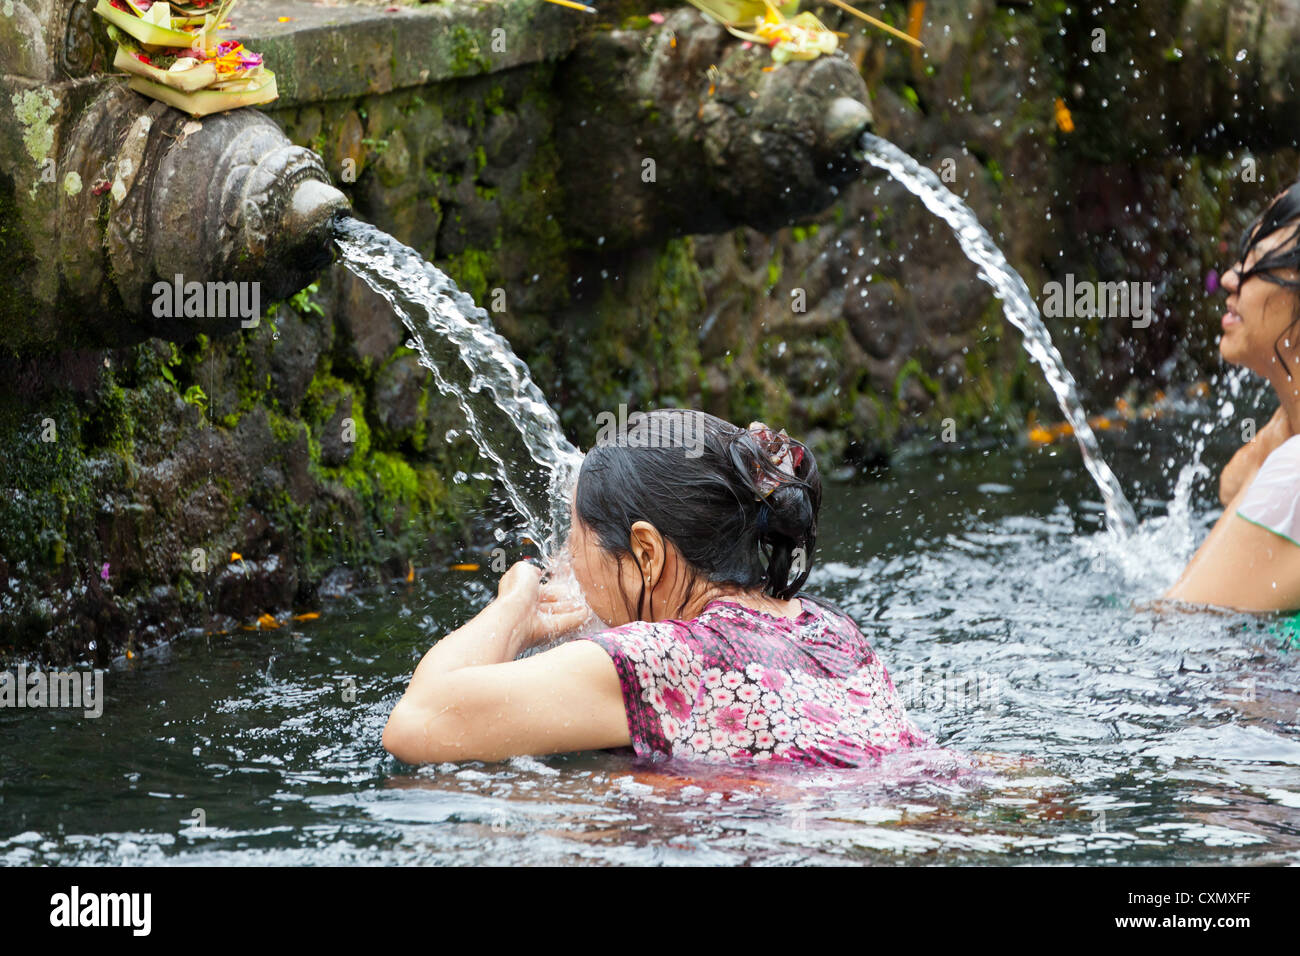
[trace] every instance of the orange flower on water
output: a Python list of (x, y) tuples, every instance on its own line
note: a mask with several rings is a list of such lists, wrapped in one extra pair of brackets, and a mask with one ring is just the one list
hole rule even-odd
[(1075, 128), (1071, 113), (1062, 98), (1058, 97), (1055, 101), (1054, 113), (1056, 124), (1061, 131), (1068, 134), (1073, 132)]

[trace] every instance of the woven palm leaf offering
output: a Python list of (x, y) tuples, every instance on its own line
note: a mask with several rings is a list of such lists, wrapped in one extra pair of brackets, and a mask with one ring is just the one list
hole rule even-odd
[[(838, 46), (838, 34), (828, 29), (811, 11), (798, 12), (799, 0), (791, 0), (776, 6), (768, 0), (688, 0), (692, 5), (721, 24), (735, 36), (770, 48), (773, 61), (808, 60), (834, 52)], [(915, 46), (921, 46), (920, 40), (858, 10), (843, 0), (828, 0), (834, 5), (884, 31)]]
[(264, 66), (261, 56), (245, 49), (237, 40), (220, 40), (218, 35), (236, 0), (177, 0), (99, 0), (94, 11), (107, 21), (110, 38), (117, 44), (114, 67), (130, 74), (129, 88), (197, 117), (242, 107), (267, 103), (278, 98), (275, 74)]

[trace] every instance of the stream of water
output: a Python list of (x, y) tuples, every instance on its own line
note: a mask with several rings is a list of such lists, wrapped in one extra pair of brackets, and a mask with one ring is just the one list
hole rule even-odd
[[(547, 557), (556, 553), (563, 542), (568, 516), (568, 493), (582, 457), (565, 437), (556, 415), (507, 341), (494, 330), (487, 313), (435, 266), (381, 230), (351, 217), (336, 225), (336, 239), (344, 263), (390, 304), (411, 335), (407, 345), (416, 351), (441, 392), (456, 401), (464, 415), (468, 432), (485, 458), (493, 463), (500, 486)], [(1010, 265), (967, 205), (944, 186), (937, 176), (895, 145), (866, 132), (860, 142), (866, 160), (894, 177), (951, 227), (962, 249), (1002, 302), (1006, 318), (1022, 332), (1024, 348), (1042, 370), (1079, 445), (1086, 468), (1101, 490), (1109, 530), (1123, 537), (1136, 529), (1136, 515), (1101, 452), (1077, 393), (1076, 384), (1054, 344), (1024, 280)]]
[(557, 417), (522, 361), (492, 325), (487, 312), (457, 288), (449, 277), (414, 251), (378, 228), (348, 217), (336, 224), (336, 239), (343, 263), (388, 302), (411, 335), (406, 346), (415, 350), (441, 392), (456, 402), (464, 416), (467, 430), (485, 459), (493, 464), (499, 484), (523, 520), (526, 531), (547, 557), (555, 553), (563, 542), (568, 521), (569, 490), (583, 457), (565, 437)]
[(1110, 530), (1124, 536), (1136, 529), (1136, 516), (1118, 481), (1102, 457), (1097, 440), (1078, 397), (1076, 383), (1052, 341), (1039, 310), (1022, 277), (1011, 266), (971, 210), (962, 200), (944, 186), (938, 176), (891, 142), (868, 132), (859, 140), (864, 156), (873, 165), (884, 170), (921, 200), (928, 210), (946, 222), (952, 229), (965, 255), (977, 266), (979, 277), (993, 288), (1008, 321), (1022, 333), (1024, 349), (1041, 369), (1076, 439), (1086, 467), (1101, 491)]

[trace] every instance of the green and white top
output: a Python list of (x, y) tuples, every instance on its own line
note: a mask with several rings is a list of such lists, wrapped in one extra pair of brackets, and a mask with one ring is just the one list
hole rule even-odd
[(1247, 491), (1237, 513), (1241, 517), (1295, 544), (1300, 547), (1300, 434), (1284, 442), (1268, 456)]

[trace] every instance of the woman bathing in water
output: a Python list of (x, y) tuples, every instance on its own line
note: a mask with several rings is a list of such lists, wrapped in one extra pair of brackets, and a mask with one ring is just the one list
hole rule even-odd
[[(608, 629), (517, 660), (519, 653), (577, 628), (588, 619), (588, 608), (558, 592), (529, 562), (516, 563), (500, 580), (497, 598), (467, 624), (436, 643), (422, 659), (382, 735), (385, 749), (405, 762), (418, 763), (627, 747), (638, 753), (721, 759), (796, 761), (819, 765), (859, 766), (885, 752), (930, 743), (910, 722), (885, 667), (850, 618), (798, 591), (808, 576), (816, 535), (822, 483), (808, 448), (756, 424), (745, 430), (698, 411), (663, 410), (630, 422), (626, 441), (598, 445), (587, 454), (576, 483), (569, 547), (573, 570), (588, 606)], [(665, 447), (651, 436), (668, 433), (666, 416), (699, 442)]]
[(1268, 380), (1279, 400), (1279, 408), (1267, 425), (1238, 450), (1221, 473), (1220, 495), (1225, 511), (1166, 597), (1173, 600), (1256, 611), (1300, 609), (1300, 180), (1276, 198), (1245, 234), (1237, 262), (1221, 281), (1228, 294), (1219, 351), (1226, 362), (1245, 367)]

